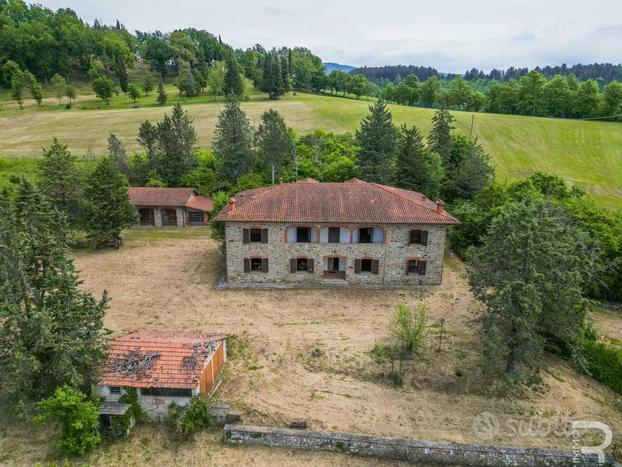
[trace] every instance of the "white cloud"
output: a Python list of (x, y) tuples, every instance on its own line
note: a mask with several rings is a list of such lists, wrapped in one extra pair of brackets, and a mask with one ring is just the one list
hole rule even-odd
[(131, 30), (169, 30), (190, 26), (208, 30), (235, 46), (245, 48), (259, 42), (266, 47), (285, 45), (302, 45), (311, 48), (325, 60), (355, 65), (413, 64), (434, 66), (442, 71), (459, 72), (474, 66), (483, 69), (581, 62), (619, 62), (622, 55), (622, 13), (618, 0), (594, 0), (587, 5), (580, 0), (417, 0), (395, 0), (388, 2), (373, 0), (175, 0), (132, 0), (44, 0), (40, 2), (51, 8), (71, 7), (84, 19), (91, 22), (97, 17), (109, 24), (118, 18)]

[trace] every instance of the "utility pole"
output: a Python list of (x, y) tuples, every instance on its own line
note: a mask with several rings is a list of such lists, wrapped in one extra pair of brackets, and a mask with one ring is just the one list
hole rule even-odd
[(472, 139), (473, 128), (474, 124), (474, 114), (472, 114), (472, 118), (471, 122), (470, 129), (469, 139)]

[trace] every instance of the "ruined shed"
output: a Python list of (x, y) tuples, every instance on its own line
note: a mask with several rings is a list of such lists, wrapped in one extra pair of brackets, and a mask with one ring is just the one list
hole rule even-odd
[(141, 408), (152, 418), (158, 418), (166, 414), (170, 404), (187, 405), (192, 397), (201, 394), (209, 395), (215, 390), (226, 358), (226, 336), (222, 334), (191, 331), (143, 331), (120, 337), (112, 341), (108, 357), (101, 368), (95, 393), (109, 401), (117, 401), (131, 388), (135, 388)]

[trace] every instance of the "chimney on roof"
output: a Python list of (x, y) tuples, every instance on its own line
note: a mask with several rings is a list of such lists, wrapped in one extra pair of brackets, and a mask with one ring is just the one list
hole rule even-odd
[(438, 214), (442, 214), (445, 212), (444, 207), (445, 203), (441, 200), (438, 200), (436, 203), (436, 211)]
[(228, 202), (229, 210), (234, 212), (236, 204), (236, 199), (233, 197), (231, 197)]

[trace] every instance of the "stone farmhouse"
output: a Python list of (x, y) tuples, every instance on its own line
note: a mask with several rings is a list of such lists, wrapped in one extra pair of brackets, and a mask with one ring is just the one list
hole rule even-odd
[(128, 192), (130, 201), (138, 211), (139, 226), (148, 227), (162, 227), (171, 226), (182, 227), (190, 225), (203, 225), (208, 223), (208, 214), (213, 208), (213, 203), (211, 197), (198, 195), (193, 188), (136, 187), (129, 187)]
[(193, 396), (201, 394), (209, 395), (215, 391), (221, 371), (227, 358), (226, 343), (226, 335), (188, 331), (143, 331), (120, 337), (112, 341), (107, 359), (101, 367), (97, 384), (94, 389), (94, 394), (104, 399), (102, 415), (118, 416), (123, 415), (130, 406), (118, 401), (129, 388), (136, 388), (139, 403), (144, 412), (152, 419), (158, 419), (166, 414), (171, 403), (179, 405), (187, 405)]
[(355, 179), (341, 183), (321, 183), (311, 178), (294, 182), (240, 192), (227, 205), (215, 219), (225, 224), (226, 273), (229, 284), (332, 285), (400, 286), (440, 284), (442, 280), (444, 247), (447, 226), (460, 223), (445, 210), (442, 201), (434, 202), (420, 193)]

